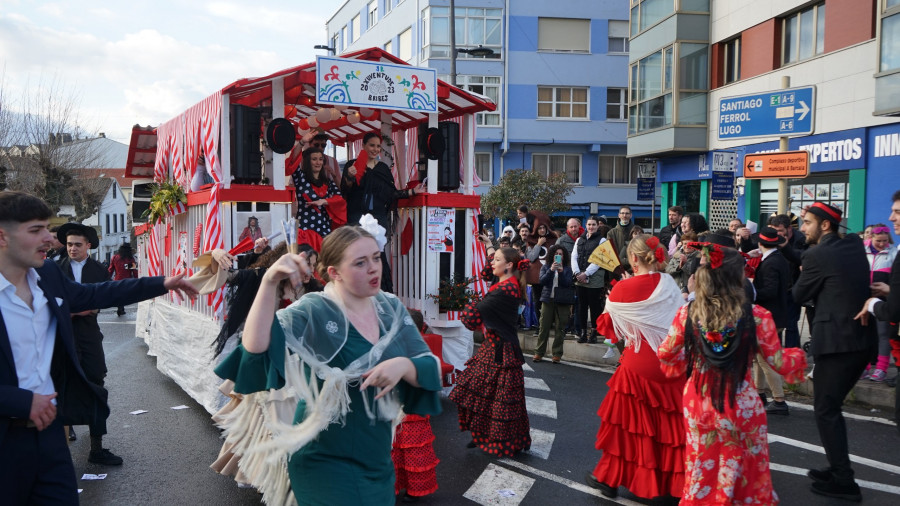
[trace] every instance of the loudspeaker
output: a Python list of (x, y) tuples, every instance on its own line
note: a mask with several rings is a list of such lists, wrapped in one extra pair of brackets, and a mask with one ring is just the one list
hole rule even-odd
[(460, 142), (460, 127), (458, 123), (450, 121), (440, 122), (438, 127), (444, 139), (444, 149), (442, 154), (438, 161), (438, 191), (445, 191), (458, 190), (460, 186), (459, 168), (460, 168), (459, 156)]
[(132, 182), (132, 219), (133, 223), (144, 223), (148, 220), (143, 214), (148, 211), (153, 192), (151, 186), (155, 184), (153, 180), (147, 179), (137, 179)]
[(242, 184), (258, 183), (262, 176), (260, 149), (260, 113), (258, 109), (240, 105), (234, 104), (230, 106), (231, 171), (235, 183)]

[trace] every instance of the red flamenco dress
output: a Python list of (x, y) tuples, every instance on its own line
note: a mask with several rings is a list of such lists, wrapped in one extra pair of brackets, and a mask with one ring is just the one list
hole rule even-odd
[[(685, 377), (668, 378), (663, 374), (655, 351), (642, 334), (639, 351), (635, 352), (633, 343), (627, 345), (621, 359), (620, 365), (607, 383), (609, 389), (597, 413), (602, 421), (594, 446), (604, 453), (592, 473), (596, 480), (615, 489), (622, 485), (635, 495), (644, 498), (681, 497), (684, 481), (684, 455), (685, 435), (682, 402)], [(660, 278), (665, 274), (651, 273), (633, 277), (617, 283), (609, 293), (608, 300), (611, 304), (643, 302), (650, 298), (659, 283), (672, 280)], [(597, 330), (600, 334), (618, 339), (610, 312), (605, 312), (597, 319)], [(674, 315), (679, 304), (670, 297), (665, 303), (651, 305), (659, 311), (664, 309)]]
[(430, 423), (430, 417), (411, 414), (407, 414), (397, 428), (395, 433), (391, 455), (394, 465), (396, 478), (395, 483), (395, 493), (399, 494), (404, 489), (407, 495), (415, 497), (425, 496), (434, 493), (438, 488), (435, 468), (439, 462), (433, 448), (434, 435)]
[(511, 456), (520, 451), (529, 449), (531, 444), (529, 421), (525, 405), (523, 359), (517, 332), (518, 308), (523, 298), (516, 277), (495, 283), (482, 300), (470, 302), (461, 314), (461, 320), (468, 329), (474, 330), (484, 324), (485, 339), (477, 353), (466, 362), (466, 369), (457, 374), (457, 383), (448, 398), (457, 403), (460, 431), (471, 431), (473, 443), (486, 453), (497, 456)]

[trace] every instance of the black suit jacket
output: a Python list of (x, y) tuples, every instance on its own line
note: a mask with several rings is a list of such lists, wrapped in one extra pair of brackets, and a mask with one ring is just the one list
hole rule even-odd
[(892, 322), (893, 323), (900, 322), (900, 254), (898, 254), (892, 265), (890, 279), (889, 283), (890, 291), (889, 295), (885, 301), (876, 302), (874, 309), (874, 314), (879, 320)]
[(775, 250), (760, 263), (756, 270), (753, 284), (756, 291), (756, 303), (770, 311), (777, 328), (786, 328), (788, 316), (788, 308), (790, 300), (791, 278), (790, 265), (779, 250)]
[[(83, 316), (72, 316), (72, 322), (75, 339), (82, 339), (80, 338), (102, 340), (102, 333), (98, 324), (96, 315), (85, 315)], [(81, 282), (84, 284), (97, 283), (109, 280), (109, 272), (100, 264), (95, 260), (89, 257), (82, 269), (82, 277)], [(74, 281), (74, 275), (72, 270), (70, 257), (65, 257), (56, 262), (67, 278)]]
[[(57, 415), (64, 424), (88, 424), (101, 415), (108, 416), (109, 410), (101, 390), (87, 381), (77, 359), (70, 316), (74, 312), (130, 304), (166, 293), (163, 277), (143, 278), (93, 284), (79, 284), (66, 278), (58, 266), (48, 259), (37, 272), (40, 277), (38, 284), (48, 301), (48, 307), (57, 324), (56, 340), (51, 365), (51, 374), (57, 393)], [(18, 387), (18, 379), (8, 331), (0, 310), (0, 442), (5, 438), (11, 418), (29, 419), (33, 392)]]
[(793, 288), (793, 299), (800, 304), (812, 300), (815, 304), (815, 314), (812, 325), (812, 339), (810, 351), (814, 355), (871, 350), (877, 344), (875, 325), (862, 326), (860, 322), (853, 319), (870, 296), (869, 279), (869, 266), (862, 240), (855, 234), (849, 234), (843, 238), (838, 237), (834, 232), (826, 235), (803, 255), (801, 274)]

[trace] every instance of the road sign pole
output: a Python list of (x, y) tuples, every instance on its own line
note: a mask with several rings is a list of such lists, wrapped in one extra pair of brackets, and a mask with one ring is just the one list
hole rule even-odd
[[(787, 214), (788, 210), (788, 199), (787, 178), (778, 178), (778, 197), (777, 208), (778, 214)], [(782, 136), (779, 143), (779, 151), (782, 152), (788, 151), (788, 137)], [(781, 85), (782, 89), (790, 88), (790, 76), (782, 76)]]

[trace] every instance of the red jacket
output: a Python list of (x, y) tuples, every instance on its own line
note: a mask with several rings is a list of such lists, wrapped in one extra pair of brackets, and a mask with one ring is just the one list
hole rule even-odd
[(127, 261), (117, 254), (112, 257), (108, 270), (113, 276), (113, 280), (118, 280), (134, 278), (138, 277), (134, 258)]

